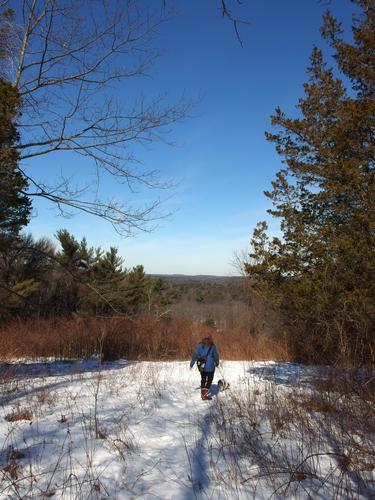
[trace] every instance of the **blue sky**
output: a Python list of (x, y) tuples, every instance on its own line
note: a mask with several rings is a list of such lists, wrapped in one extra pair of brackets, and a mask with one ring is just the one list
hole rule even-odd
[[(247, 247), (253, 229), (258, 221), (266, 218), (267, 201), (263, 195), (281, 164), (272, 145), (264, 139), (264, 130), (270, 130), (270, 116), (278, 104), (286, 113), (295, 113), (295, 105), (303, 93), (302, 84), (313, 44), (325, 45), (319, 34), (321, 18), (326, 6), (318, 0), (245, 0), (236, 12), (250, 24), (241, 28), (244, 48), (240, 47), (230, 24), (221, 18), (217, 2), (210, 0), (180, 0), (174, 3), (178, 6), (178, 14), (161, 28), (157, 43), (165, 52), (151, 70), (151, 77), (137, 84), (137, 90), (150, 97), (165, 93), (171, 101), (183, 94), (192, 98), (201, 98), (188, 120), (175, 126), (168, 137), (176, 145), (156, 144), (150, 149), (137, 149), (137, 155), (147, 169), (159, 168), (162, 179), (173, 179), (179, 183), (171, 192), (138, 194), (145, 201), (159, 195), (166, 200), (164, 209), (173, 213), (151, 233), (140, 233), (132, 238), (121, 239), (109, 224), (81, 213), (69, 219), (60, 218), (48, 202), (34, 202), (35, 216), (27, 229), (36, 236), (53, 236), (57, 229), (66, 228), (78, 238), (85, 236), (91, 245), (104, 247), (118, 246), (127, 268), (142, 263), (148, 273), (166, 273), (236, 275), (232, 265), (233, 253)], [(79, 157), (56, 155), (28, 163), (35, 173), (49, 175), (67, 168), (83, 180), (89, 167)], [(331, 10), (349, 27), (353, 7), (348, 0), (331, 0)], [(127, 197), (127, 193), (113, 182), (106, 180), (105, 189), (109, 196)], [(134, 98), (137, 92), (134, 88), (117, 90), (120, 100), (123, 93)], [(270, 221), (271, 230), (277, 231), (277, 221)]]

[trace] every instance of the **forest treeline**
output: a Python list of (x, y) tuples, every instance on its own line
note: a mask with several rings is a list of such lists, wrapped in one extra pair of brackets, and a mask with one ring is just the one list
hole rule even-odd
[[(235, 301), (245, 304), (249, 303), (250, 293), (244, 279), (228, 279), (223, 282), (219, 280), (190, 279), (176, 280), (172, 278), (148, 275), (141, 264), (128, 269), (124, 265), (124, 259), (120, 256), (116, 247), (111, 247), (107, 250), (88, 245), (86, 237), (79, 241), (64, 228), (56, 233), (57, 246), (48, 238), (35, 239), (30, 235), (21, 235), (8, 247), (6, 252), (0, 252), (0, 315), (3, 320), (16, 316), (20, 318), (31, 317), (69, 316), (74, 313), (92, 314), (98, 316), (118, 314), (132, 316), (143, 314), (150, 314), (163, 317), (172, 314), (171, 306), (178, 304), (203, 304), (209, 306)], [(198, 321), (215, 327), (215, 318), (209, 314), (202, 314)]]
[(56, 236), (59, 243), (59, 249), (49, 240), (44, 238), (35, 240), (29, 235), (21, 236), (4, 252), (0, 256), (1, 304), (1, 314), (4, 319), (12, 317), (33, 317), (68, 316), (74, 313), (83, 313), (103, 316), (117, 314), (133, 316), (145, 312), (152, 312), (156, 314), (171, 300), (164, 280), (147, 277), (141, 265), (126, 270), (123, 264), (123, 260), (118, 254), (117, 248), (111, 246), (107, 251), (89, 246), (85, 238), (78, 242), (67, 230), (59, 230)]

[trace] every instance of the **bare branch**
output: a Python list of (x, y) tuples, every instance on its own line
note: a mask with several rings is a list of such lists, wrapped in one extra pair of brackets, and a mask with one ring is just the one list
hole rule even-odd
[[(134, 0), (81, 0), (23, 0), (22, 14), (16, 11), (20, 4), (15, 0), (10, 1), (17, 13), (16, 20), (22, 18), (22, 26), (14, 26), (13, 33), (15, 50), (13, 55), (17, 60), (13, 81), (18, 88), (23, 102), (22, 117), (20, 121), (21, 141), (19, 145), (22, 170), (30, 181), (30, 196), (42, 197), (56, 204), (61, 213), (66, 215), (78, 210), (101, 217), (110, 222), (121, 233), (128, 235), (135, 229), (143, 229), (152, 219), (152, 211), (161, 204), (158, 199), (147, 207), (135, 208), (129, 202), (101, 201), (99, 181), (102, 176), (111, 176), (134, 192), (134, 187), (137, 183), (150, 188), (164, 188), (168, 184), (157, 181), (156, 169), (142, 170), (133, 150), (138, 145), (147, 146), (157, 141), (164, 141), (170, 126), (187, 116), (192, 104), (183, 99), (171, 106), (164, 97), (148, 103), (141, 97), (130, 107), (117, 102), (114, 97), (119, 91), (124, 92), (124, 83), (130, 79), (143, 77), (159, 54), (154, 45), (156, 32), (169, 16), (164, 10), (162, 16), (145, 10)], [(95, 190), (98, 194), (90, 198), (87, 186), (73, 187), (72, 180), (64, 177), (50, 185), (35, 179), (25, 161), (47, 155), (54, 152), (71, 152), (91, 160), (97, 184)]]
[[(249, 24), (249, 23), (234, 16), (231, 10), (229, 9), (227, 0), (220, 0), (221, 2), (221, 10), (222, 16), (226, 18), (232, 23), (237, 39), (241, 46), (242, 48), (243, 46), (243, 41), (240, 35), (239, 28), (239, 24)], [(235, 0), (238, 5), (240, 5), (243, 3), (239, 0)]]
[(154, 224), (158, 221), (168, 216), (168, 213), (155, 213), (161, 207), (161, 200), (156, 200), (148, 205), (140, 209), (131, 206), (127, 206), (123, 203), (114, 199), (104, 200), (96, 199), (92, 200), (88, 200), (84, 198), (89, 186), (73, 189), (70, 179), (62, 178), (59, 184), (52, 187), (41, 182), (37, 183), (23, 172), (32, 185), (35, 191), (30, 190), (29, 195), (46, 199), (54, 203), (62, 215), (66, 217), (71, 217), (76, 209), (86, 214), (99, 217), (110, 223), (118, 233), (125, 236), (129, 236), (133, 234), (134, 230), (141, 231), (149, 231), (153, 229), (149, 227), (150, 222)]

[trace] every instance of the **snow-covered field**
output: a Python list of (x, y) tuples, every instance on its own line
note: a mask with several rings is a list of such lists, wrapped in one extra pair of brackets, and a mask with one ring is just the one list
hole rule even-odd
[(363, 459), (360, 466), (354, 460), (347, 464), (354, 441), (370, 447), (374, 436), (367, 436), (359, 429), (344, 442), (341, 434), (328, 427), (321, 417), (326, 410), (313, 407), (308, 415), (302, 405), (289, 403), (311, 393), (309, 381), (315, 370), (288, 363), (223, 362), (221, 370), (231, 389), (217, 394), (217, 379), (223, 376), (217, 371), (212, 389), (213, 401), (200, 401), (199, 371), (189, 369), (188, 362), (142, 362), (120, 361), (98, 366), (95, 361), (72, 363), (34, 363), (3, 366), (3, 382), (0, 387), (0, 498), (110, 498), (141, 499), (322, 498), (370, 498), (374, 493), (374, 468)]

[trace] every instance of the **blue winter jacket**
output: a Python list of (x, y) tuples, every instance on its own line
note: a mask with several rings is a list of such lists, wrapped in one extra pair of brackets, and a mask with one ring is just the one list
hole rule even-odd
[(201, 356), (206, 358), (207, 354), (210, 349), (210, 351), (206, 360), (205, 369), (204, 367), (204, 372), (214, 372), (216, 367), (219, 363), (219, 355), (216, 348), (214, 344), (210, 347), (211, 346), (200, 343), (194, 353), (189, 367), (193, 367), (199, 356)]

